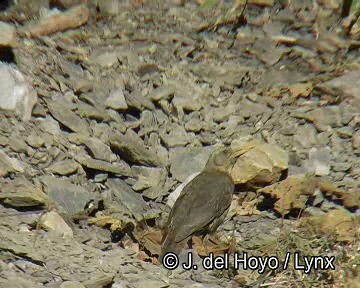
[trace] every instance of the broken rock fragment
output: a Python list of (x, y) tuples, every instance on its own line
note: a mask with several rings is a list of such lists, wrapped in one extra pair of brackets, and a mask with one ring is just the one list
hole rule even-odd
[(118, 153), (122, 157), (132, 162), (142, 164), (155, 166), (160, 165), (160, 161), (156, 153), (149, 149), (142, 143), (133, 138), (129, 133), (124, 135), (119, 133), (117, 134), (113, 134), (109, 141), (111, 147), (113, 151)]
[(251, 187), (259, 187), (274, 183), (279, 180), (284, 170), (288, 168), (289, 157), (287, 152), (278, 146), (271, 144), (265, 143), (263, 144), (258, 144), (251, 150), (239, 157), (232, 170), (231, 175), (236, 185), (237, 184), (245, 184)]
[(16, 69), (9, 65), (4, 64), (0, 61), (0, 109), (11, 110), (15, 112), (15, 114), (21, 117), (23, 121), (31, 120), (31, 113), (33, 108), (37, 101), (37, 94), (26, 80), (22, 73)]

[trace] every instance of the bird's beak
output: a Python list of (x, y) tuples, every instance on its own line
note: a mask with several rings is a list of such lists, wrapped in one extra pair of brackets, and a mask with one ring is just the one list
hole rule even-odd
[(254, 144), (247, 144), (249, 145), (245, 145), (234, 151), (233, 152), (231, 156), (232, 159), (235, 159), (251, 150), (257, 145)]

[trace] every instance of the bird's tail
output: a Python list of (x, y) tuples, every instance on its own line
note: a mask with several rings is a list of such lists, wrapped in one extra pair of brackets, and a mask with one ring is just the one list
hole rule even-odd
[(164, 255), (170, 252), (178, 254), (181, 250), (181, 246), (180, 243), (175, 242), (175, 235), (176, 235), (173, 230), (174, 229), (170, 229), (165, 237), (164, 241), (163, 242), (161, 251), (160, 256), (160, 261), (161, 263), (164, 256)]

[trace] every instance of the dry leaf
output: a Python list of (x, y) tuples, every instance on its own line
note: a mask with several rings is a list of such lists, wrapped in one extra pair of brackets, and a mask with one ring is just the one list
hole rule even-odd
[(234, 212), (238, 215), (244, 216), (249, 215), (260, 215), (261, 213), (257, 208), (257, 206), (259, 202), (258, 194), (254, 192), (249, 192), (245, 193), (241, 193), (237, 196), (233, 198), (236, 199), (236, 204), (237, 204), (234, 209), (235, 210)]
[(209, 240), (207, 241), (202, 241), (201, 237), (196, 236), (192, 236), (192, 248), (196, 251), (198, 255), (203, 256), (207, 256), (211, 253), (215, 254), (213, 255), (215, 256), (222, 255), (230, 250), (230, 245), (219, 241), (213, 238), (209, 238)]
[(161, 248), (161, 244), (163, 236), (161, 230), (158, 230), (152, 227), (146, 227), (145, 229), (141, 229), (139, 226), (135, 231), (135, 237), (138, 242), (153, 255), (160, 255)]
[(312, 91), (313, 89), (313, 85), (310, 83), (295, 83), (297, 84), (290, 85), (288, 88), (289, 91), (291, 95), (292, 96), (296, 98), (299, 97), (308, 97)]
[(271, 195), (272, 197), (277, 199), (273, 208), (282, 215), (286, 215), (293, 209), (304, 209), (307, 201), (309, 197), (313, 195), (317, 187), (317, 181), (315, 177), (307, 176), (291, 176), (286, 179), (280, 182), (276, 183), (272, 185), (258, 190), (258, 192)]
[(337, 187), (333, 184), (330, 182), (322, 180), (323, 181), (319, 181), (319, 187), (321, 191), (324, 195), (326, 197), (332, 197), (332, 201), (340, 200), (345, 207), (350, 208), (359, 208), (360, 206), (360, 195), (353, 194), (345, 191)]
[(118, 219), (111, 217), (113, 216), (104, 215), (100, 213), (98, 213), (95, 218), (92, 218), (88, 220), (89, 222), (90, 223), (102, 228), (106, 227), (110, 227), (110, 231), (112, 232), (116, 230), (121, 230), (125, 227), (125, 223), (122, 221)]
[(334, 234), (337, 241), (344, 241), (349, 242), (354, 241), (359, 234), (360, 230), (360, 223), (359, 219), (355, 218), (351, 213), (344, 209), (335, 209), (337, 210), (332, 210), (327, 213), (323, 215), (310, 217), (306, 221), (317, 228), (320, 232), (328, 234)]
[(139, 254), (140, 250), (139, 244), (134, 242), (131, 239), (121, 240), (121, 245), (124, 249), (128, 249), (134, 251), (136, 254), (137, 255)]

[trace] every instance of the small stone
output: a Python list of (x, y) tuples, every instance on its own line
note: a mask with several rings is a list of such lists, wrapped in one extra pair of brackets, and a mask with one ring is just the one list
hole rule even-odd
[(352, 140), (352, 145), (354, 149), (360, 149), (360, 132), (358, 131), (353, 135)]
[(118, 63), (118, 56), (116, 52), (114, 51), (96, 51), (91, 57), (92, 62), (98, 64), (102, 67), (111, 67), (117, 63)]
[(55, 100), (47, 100), (48, 108), (53, 117), (61, 123), (72, 131), (81, 134), (86, 135), (90, 135), (90, 130), (86, 122), (70, 109), (71, 103), (66, 103), (66, 99), (57, 99)]
[(161, 138), (164, 142), (167, 148), (168, 147), (184, 146), (189, 143), (190, 139), (190, 138), (186, 131), (182, 126), (174, 124), (169, 134), (164, 133), (160, 133)]
[(19, 159), (9, 157), (4, 151), (0, 149), (0, 177), (6, 177), (9, 173), (14, 172), (24, 172), (24, 164), (18, 160)]
[(317, 166), (315, 170), (315, 175), (320, 176), (325, 176), (330, 174), (330, 168), (329, 166), (319, 165), (321, 166)]
[(41, 137), (37, 135), (33, 132), (27, 137), (26, 142), (27, 144), (34, 148), (38, 148), (42, 147), (45, 143), (42, 137)]
[(320, 107), (306, 113), (306, 117), (307, 117), (316, 124), (317, 129), (324, 131), (328, 130), (330, 128), (341, 127), (342, 125), (342, 112), (339, 106), (326, 106), (324, 107)]
[(60, 286), (60, 288), (87, 288), (84, 285), (77, 281), (67, 281), (63, 282)]
[(46, 189), (48, 195), (51, 199), (57, 206), (58, 211), (61, 213), (67, 213), (73, 215), (83, 211), (86, 205), (93, 197), (88, 191), (87, 189), (81, 186), (73, 184), (67, 179), (61, 179), (51, 176), (41, 176), (39, 179)]
[(16, 40), (16, 28), (12, 25), (5, 22), (0, 21), (0, 46), (6, 47), (4, 46), (10, 46), (10, 47), (15, 44)]
[(9, 139), (9, 145), (12, 151), (13, 150), (14, 152), (23, 153), (27, 153), (29, 149), (29, 148), (24, 140), (22, 136), (17, 133), (12, 133)]
[(40, 126), (41, 130), (55, 136), (59, 135), (61, 131), (59, 124), (56, 120), (49, 115), (47, 115), (46, 118), (41, 120), (40, 122)]
[(324, 147), (326, 148), (311, 148), (309, 152), (309, 159), (304, 161), (302, 164), (305, 173), (315, 173), (315, 175), (320, 176), (325, 176), (330, 174), (330, 161), (332, 158), (331, 151), (329, 147)]
[(9, 145), (9, 141), (8, 137), (6, 137), (2, 135), (0, 135), (0, 146), (5, 146)]
[(111, 108), (115, 110), (127, 110), (128, 108), (128, 106), (126, 102), (124, 94), (123, 89), (119, 88), (117, 89), (112, 91), (108, 97), (105, 102), (105, 106), (109, 108)]
[(83, 142), (86, 146), (90, 152), (90, 155), (95, 158), (99, 160), (107, 161), (108, 162), (112, 162), (116, 160), (116, 155), (112, 153), (110, 147), (105, 144), (100, 140), (98, 138), (92, 137), (90, 138), (85, 138)]
[(106, 173), (97, 173), (94, 178), (94, 181), (97, 183), (105, 182), (108, 178), (108, 174)]
[(137, 193), (122, 180), (118, 179), (111, 178), (106, 182), (110, 190), (109, 192), (111, 193), (113, 201), (120, 203), (126, 207), (137, 220), (143, 220), (144, 216), (146, 204), (144, 200), (141, 195)]
[(317, 142), (317, 134), (316, 130), (313, 126), (309, 125), (304, 125), (299, 127), (298, 128), (294, 137), (295, 143), (296, 143), (302, 148), (309, 148), (315, 146)]
[(175, 93), (175, 89), (173, 86), (169, 85), (165, 85), (154, 89), (147, 95), (147, 98), (151, 99), (153, 101), (158, 101), (162, 99), (169, 99), (167, 98)]
[(33, 116), (38, 117), (46, 117), (47, 112), (45, 108), (40, 103), (36, 103), (36, 104), (33, 109), (32, 114)]
[(335, 92), (339, 95), (343, 95), (347, 97), (355, 99), (359, 99), (360, 91), (360, 70), (353, 70), (355, 71), (350, 71), (345, 73), (341, 76), (332, 79), (319, 85), (320, 88), (331, 94)]
[(111, 163), (100, 160), (94, 159), (87, 157), (83, 156), (79, 156), (75, 158), (79, 163), (87, 168), (98, 170), (115, 174), (125, 176), (130, 176), (132, 175), (130, 167), (127, 163), (123, 161), (121, 162), (117, 162)]
[(54, 232), (62, 236), (69, 237), (73, 238), (73, 232), (72, 230), (58, 213), (54, 211), (50, 211), (45, 214), (41, 217), (40, 222), (41, 226), (45, 228), (46, 230)]
[(45, 169), (47, 171), (57, 174), (66, 176), (74, 173), (78, 170), (79, 166), (79, 164), (75, 162), (75, 161), (71, 159), (66, 159), (68, 160), (58, 161), (60, 162), (55, 162)]
[(332, 170), (336, 172), (345, 172), (349, 170), (350, 168), (351, 170), (352, 164), (350, 163), (337, 163), (337, 162), (332, 164)]
[(273, 7), (274, 5), (274, 0), (250, 0), (249, 3), (250, 4), (251, 4), (263, 7)]
[(173, 177), (177, 180), (181, 182), (186, 181), (187, 177), (197, 172), (201, 172), (205, 166), (210, 154), (213, 150), (213, 147), (188, 147), (184, 148), (180, 147), (176, 148), (170, 150), (170, 162), (171, 164), (170, 171)]
[(140, 139), (140, 141), (133, 137), (129, 130), (125, 135), (120, 134), (120, 133), (112, 135), (109, 140), (110, 146), (114, 152), (118, 152), (121, 156), (130, 161), (135, 163), (142, 164), (156, 165), (160, 165), (160, 160), (157, 156), (153, 151), (148, 149)]
[(135, 184), (131, 187), (136, 191), (144, 190), (145, 188), (156, 187), (158, 186), (160, 181), (163, 180), (164, 183), (165, 181), (166, 175), (164, 170), (160, 168), (149, 167), (137, 166), (133, 165), (131, 169), (134, 176), (137, 180)]
[(40, 188), (36, 187), (31, 183), (27, 181), (23, 181), (23, 179), (17, 179), (8, 183), (2, 183), (1, 186), (0, 200), (7, 205), (14, 207), (43, 207), (48, 201), (48, 197)]

